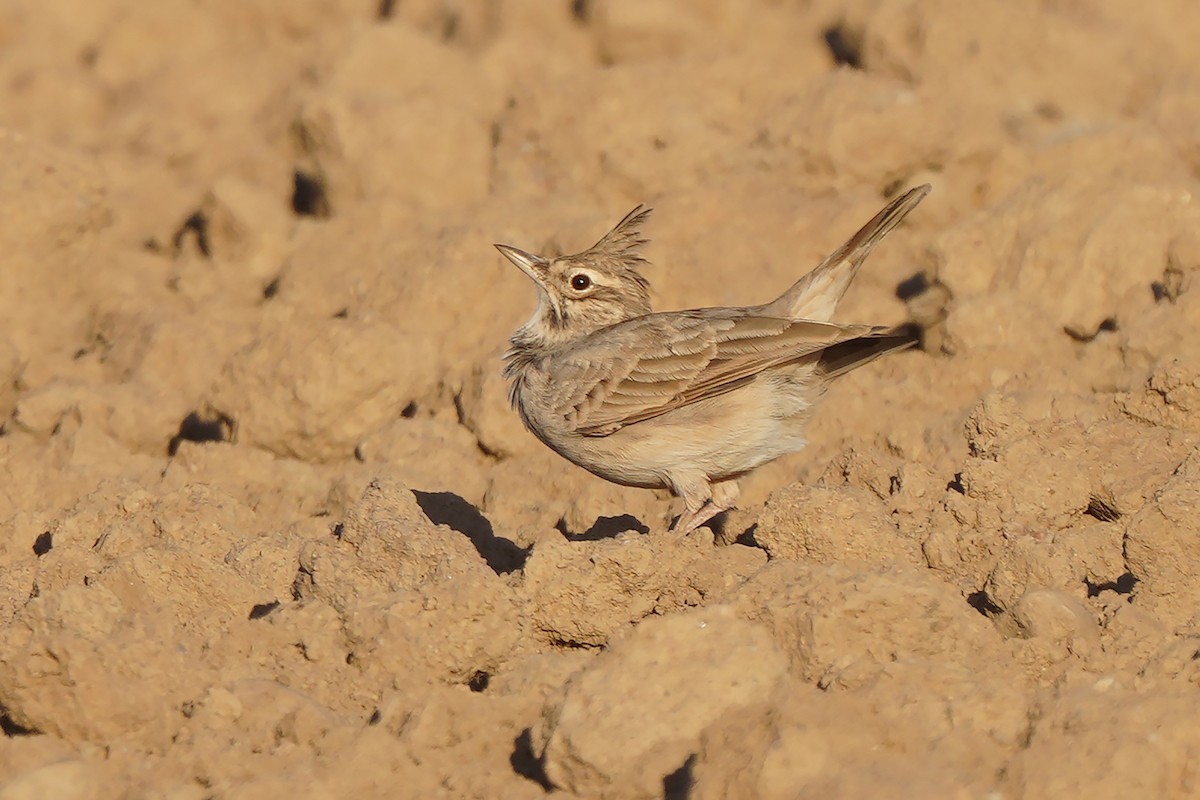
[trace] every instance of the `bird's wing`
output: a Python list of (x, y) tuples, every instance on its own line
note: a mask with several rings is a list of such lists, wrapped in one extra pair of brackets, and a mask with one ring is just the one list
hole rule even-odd
[(707, 309), (699, 311), (651, 314), (599, 331), (565, 352), (554, 355), (548, 372), (555, 377), (548, 396), (549, 408), (577, 433), (592, 436), (606, 436), (621, 428), (724, 393), (751, 382), (764, 370), (800, 360), (839, 342), (876, 332), (876, 328), (766, 317), (735, 309)]

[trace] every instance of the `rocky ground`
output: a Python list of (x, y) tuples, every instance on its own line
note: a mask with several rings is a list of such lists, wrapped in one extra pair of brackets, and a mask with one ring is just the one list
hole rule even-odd
[[(876, 0), (556, 0), (93, 0), (11, 0), (0, 9), (0, 314), (0, 799), (31, 798), (628, 797), (1190, 797), (1200, 794), (1200, 514), (1200, 55), (1195, 2)], [(498, 355), (535, 305), (530, 283), (489, 246), (498, 240), (547, 254), (585, 248), (639, 201), (655, 206), (648, 254), (656, 308), (753, 303), (772, 298), (902, 189), (932, 182), (932, 195), (869, 261), (839, 312), (841, 321), (927, 325), (926, 344), (842, 378), (811, 425), (811, 447), (752, 476), (737, 510), (678, 544), (661, 536), (675, 508), (666, 494), (611, 486), (562, 461), (526, 433), (507, 406)]]

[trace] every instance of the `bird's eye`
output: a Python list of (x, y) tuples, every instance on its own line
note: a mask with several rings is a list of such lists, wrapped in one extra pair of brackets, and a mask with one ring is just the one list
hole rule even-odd
[(583, 291), (587, 289), (591, 286), (591, 279), (585, 274), (580, 273), (573, 276), (570, 282), (572, 288), (577, 291)]

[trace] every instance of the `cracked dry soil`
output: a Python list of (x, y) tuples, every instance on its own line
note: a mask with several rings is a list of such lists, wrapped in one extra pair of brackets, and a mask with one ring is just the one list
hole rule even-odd
[[(222, 0), (8, 2), (2, 10), (0, 206), (0, 799), (30, 798), (627, 797), (1194, 797), (1200, 753), (1200, 349), (1199, 56), (1195, 2), (996, 3), (896, 0), (781, 2)], [(535, 301), (527, 281), (489, 247), (497, 240), (551, 253), (587, 246), (638, 201), (655, 205), (648, 272), (658, 309), (759, 302), (786, 287), (901, 189), (928, 180), (935, 192), (866, 264), (838, 319), (927, 325), (925, 346), (858, 370), (834, 386), (811, 427), (811, 448), (756, 473), (723, 524), (676, 544), (662, 540), (670, 498), (601, 482), (544, 450), (507, 409), (498, 356)]]

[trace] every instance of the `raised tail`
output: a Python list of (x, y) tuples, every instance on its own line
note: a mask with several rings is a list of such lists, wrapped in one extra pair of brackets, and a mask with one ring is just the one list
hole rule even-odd
[(917, 345), (921, 342), (921, 329), (914, 323), (891, 329), (879, 329), (863, 336), (838, 343), (823, 349), (817, 365), (817, 374), (826, 380), (830, 380), (870, 362), (886, 354)]
[(780, 297), (763, 308), (763, 313), (784, 318), (829, 321), (859, 268), (874, 247), (904, 219), (931, 190), (930, 184), (923, 184), (907, 192), (890, 203), (840, 247), (824, 259), (818, 266), (801, 278)]

